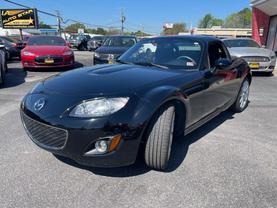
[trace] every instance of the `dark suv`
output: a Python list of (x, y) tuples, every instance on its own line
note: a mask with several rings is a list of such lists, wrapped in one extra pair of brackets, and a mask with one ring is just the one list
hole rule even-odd
[(24, 47), (22, 42), (16, 40), (9, 37), (4, 36), (0, 36), (0, 39), (5, 46), (6, 52), (6, 56), (8, 60), (13, 59), (11, 58), (16, 57), (20, 58), (20, 52)]
[(106, 64), (122, 55), (125, 52), (131, 47), (137, 43), (138, 42), (136, 37), (134, 36), (111, 36), (107, 39), (106, 39), (102, 46), (97, 49), (94, 54), (94, 64)]

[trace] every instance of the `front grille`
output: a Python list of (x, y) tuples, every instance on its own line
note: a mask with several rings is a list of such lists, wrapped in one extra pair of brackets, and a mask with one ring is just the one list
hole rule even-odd
[(51, 149), (56, 149), (54, 150), (62, 149), (65, 145), (67, 140), (68, 134), (66, 130), (48, 125), (44, 124), (33, 119), (26, 115), (25, 113), (21, 112), (21, 116), (23, 124), (30, 138), (38, 145), (44, 148)]
[(247, 56), (245, 57), (241, 57), (247, 62), (269, 62), (270, 61), (269, 57), (257, 56)]
[(99, 54), (99, 58), (104, 60), (108, 60), (110, 56), (109, 54)]
[(61, 56), (56, 56), (50, 55), (52, 56), (39, 56), (35, 58), (35, 62), (40, 63), (44, 63), (46, 59), (50, 58), (54, 60), (54, 63), (58, 63), (63, 62), (63, 57)]

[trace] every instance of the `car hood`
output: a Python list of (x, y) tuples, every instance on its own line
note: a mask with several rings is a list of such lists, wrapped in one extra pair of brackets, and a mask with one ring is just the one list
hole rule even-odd
[(127, 51), (130, 48), (128, 47), (111, 47), (103, 46), (99, 48), (98, 48), (95, 52), (102, 54), (111, 54), (120, 55)]
[(86, 67), (74, 70), (60, 74), (48, 79), (43, 82), (44, 90), (48, 92), (54, 92), (62, 94), (73, 95), (80, 95), (80, 94), (101, 96), (103, 95), (126, 94), (133, 92), (138, 88), (147, 86), (147, 85), (166, 80), (177, 76), (181, 72), (161, 69), (153, 67), (147, 67), (135, 65), (128, 65), (117, 64), (113, 65), (101, 65), (93, 67)]
[(247, 47), (235, 47), (233, 48), (228, 48), (231, 55), (232, 56), (238, 57), (251, 56), (264, 56), (269, 57), (274, 55), (274, 52), (268, 49), (261, 48)]
[(70, 50), (67, 46), (28, 46), (24, 48), (24, 51), (27, 51), (35, 54), (36, 55), (50, 55), (48, 54), (55, 55), (62, 55), (63, 52)]

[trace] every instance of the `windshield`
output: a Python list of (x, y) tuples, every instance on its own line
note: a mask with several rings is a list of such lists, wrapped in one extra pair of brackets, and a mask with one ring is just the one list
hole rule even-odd
[(133, 46), (136, 42), (136, 39), (133, 37), (111, 37), (107, 39), (106, 39), (103, 45), (105, 46), (112, 47), (129, 47)]
[(146, 65), (148, 64), (164, 66), (168, 68), (179, 69), (198, 69), (200, 64), (203, 48), (201, 43), (197, 41), (191, 39), (181, 38), (177, 38), (160, 38), (146, 39), (141, 41), (128, 51), (120, 57), (119, 61), (122, 62), (137, 64)]
[(30, 37), (28, 41), (28, 44), (26, 45), (43, 45), (60, 46), (66, 46), (66, 43), (64, 39), (60, 37), (52, 36), (39, 36), (35, 37)]
[(6, 41), (14, 43), (16, 43), (16, 40), (13, 39), (8, 37), (0, 37)]
[(96, 41), (100, 41), (104, 39), (103, 38), (102, 36), (96, 36), (92, 38), (92, 39)]
[(233, 40), (224, 40), (225, 45), (230, 48), (235, 47), (249, 47), (260, 48), (259, 44), (254, 41), (250, 39), (235, 39), (237, 40), (231, 39)]
[(72, 35), (68, 38), (71, 40), (74, 40), (79, 39), (79, 36), (77, 35)]

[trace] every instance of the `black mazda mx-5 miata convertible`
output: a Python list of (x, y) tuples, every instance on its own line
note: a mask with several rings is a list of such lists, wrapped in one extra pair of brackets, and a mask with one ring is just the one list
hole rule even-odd
[(32, 141), (40, 147), (54, 154), (70, 158), (84, 165), (100, 167), (113, 167), (129, 165), (135, 162), (139, 150), (143, 152), (145, 161), (149, 167), (162, 170), (166, 168), (170, 157), (172, 140), (179, 135), (186, 135), (213, 118), (221, 112), (230, 109), (241, 113), (248, 105), (249, 88), (251, 81), (251, 73), (247, 63), (241, 59), (232, 60), (224, 44), (218, 39), (211, 37), (189, 36), (173, 36), (171, 37), (160, 37), (142, 40), (117, 59), (117, 64), (86, 67), (63, 73), (37, 84), (24, 98), (21, 105), (21, 117), (25, 128)]

